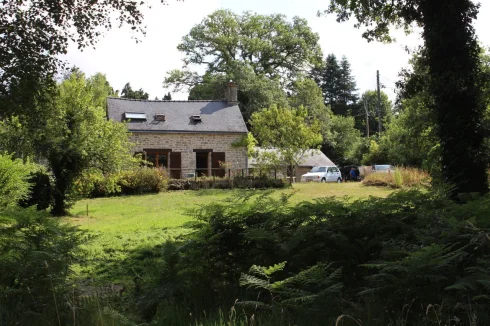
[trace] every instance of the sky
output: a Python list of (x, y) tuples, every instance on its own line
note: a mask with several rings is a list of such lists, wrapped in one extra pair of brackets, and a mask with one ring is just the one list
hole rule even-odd
[[(135, 34), (127, 27), (115, 28), (105, 33), (94, 49), (79, 51), (75, 45), (69, 47), (68, 54), (61, 58), (80, 68), (89, 76), (99, 72), (104, 73), (114, 89), (121, 90), (126, 83), (130, 82), (133, 89), (142, 88), (150, 94), (150, 99), (163, 97), (169, 90), (163, 88), (162, 83), (167, 71), (182, 68), (183, 54), (177, 50), (177, 46), (184, 35), (188, 33), (193, 26), (200, 23), (207, 15), (218, 9), (229, 9), (238, 13), (249, 11), (265, 14), (282, 13), (290, 19), (295, 16), (307, 19), (310, 27), (320, 36), (320, 44), (324, 55), (333, 53), (338, 57), (345, 55), (351, 64), (352, 73), (356, 80), (359, 93), (376, 88), (376, 70), (380, 70), (380, 81), (389, 97), (394, 100), (394, 84), (401, 69), (408, 66), (410, 55), (405, 49), (407, 47), (413, 49), (422, 44), (418, 32), (406, 36), (402, 31), (394, 31), (397, 42), (391, 44), (369, 43), (361, 37), (362, 31), (353, 27), (355, 22), (337, 23), (334, 16), (317, 17), (317, 12), (327, 7), (329, 0), (186, 0), (182, 1), (168, 0), (168, 5), (162, 5), (159, 0), (149, 0), (154, 2), (151, 9), (144, 9), (146, 32), (146, 36), (139, 36), (140, 42), (135, 41)], [(486, 47), (490, 47), (490, 0), (481, 0), (480, 12), (474, 25), (481, 44)], [(172, 94), (173, 100), (187, 100), (187, 93)]]

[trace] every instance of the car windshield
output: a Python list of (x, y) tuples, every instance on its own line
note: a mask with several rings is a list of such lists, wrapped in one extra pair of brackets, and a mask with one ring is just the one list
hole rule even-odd
[(378, 165), (377, 167), (376, 165), (376, 170), (382, 171), (387, 170), (391, 167), (388, 165)]
[(311, 171), (309, 171), (313, 173), (318, 172), (325, 172), (325, 167), (313, 167)]

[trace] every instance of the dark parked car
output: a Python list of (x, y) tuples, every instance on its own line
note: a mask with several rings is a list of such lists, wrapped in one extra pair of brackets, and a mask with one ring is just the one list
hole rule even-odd
[[(360, 175), (359, 167), (354, 165), (348, 165), (350, 166), (345, 166), (340, 169), (343, 179), (343, 181), (359, 181), (361, 180)], [(351, 175), (351, 171), (353, 167), (356, 175), (354, 179)]]

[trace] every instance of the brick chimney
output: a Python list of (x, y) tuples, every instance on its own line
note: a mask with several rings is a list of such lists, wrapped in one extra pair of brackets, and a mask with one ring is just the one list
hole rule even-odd
[(237, 86), (234, 82), (230, 80), (231, 81), (226, 84), (226, 88), (225, 95), (226, 99), (229, 104), (236, 104), (238, 103), (237, 96)]

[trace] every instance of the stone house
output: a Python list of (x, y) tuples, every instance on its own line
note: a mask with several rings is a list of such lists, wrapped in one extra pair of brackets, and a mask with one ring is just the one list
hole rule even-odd
[(145, 158), (156, 166), (168, 168), (173, 178), (190, 177), (195, 175), (202, 176), (224, 176), (227, 169), (247, 169), (247, 152), (245, 147), (240, 147), (236, 145), (248, 131), (237, 102), (237, 86), (231, 82), (227, 84), (226, 99), (222, 101), (156, 101), (107, 98), (107, 118), (120, 122), (127, 122), (128, 130), (131, 134), (131, 141), (135, 143), (134, 152), (143, 154)]

